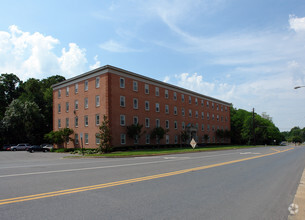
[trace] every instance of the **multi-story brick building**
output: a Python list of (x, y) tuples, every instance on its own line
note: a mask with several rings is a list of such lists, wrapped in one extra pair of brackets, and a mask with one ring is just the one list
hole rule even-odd
[[(168, 130), (164, 139), (160, 140), (160, 144), (179, 144), (181, 131), (186, 131), (200, 143), (218, 143), (222, 142), (229, 143), (230, 139), (220, 139), (216, 137), (215, 132), (217, 129), (230, 130), (230, 103), (229, 103), (169, 84), (115, 67), (107, 65), (59, 83), (53, 86), (53, 129), (57, 130), (61, 128), (68, 127), (74, 129), (74, 143), (68, 143), (68, 147), (79, 147), (80, 134), (83, 134), (84, 143), (84, 147), (96, 148), (99, 144), (99, 139), (95, 137), (99, 130), (99, 126), (103, 119), (104, 114), (108, 116), (111, 132), (113, 138), (111, 145), (116, 146), (140, 144), (138, 145), (152, 144), (156, 144), (157, 140), (153, 140), (150, 136), (151, 131), (156, 127), (161, 127)], [(138, 123), (143, 125), (144, 134), (139, 138), (134, 140), (127, 137), (126, 132), (126, 127), (134, 123)]]

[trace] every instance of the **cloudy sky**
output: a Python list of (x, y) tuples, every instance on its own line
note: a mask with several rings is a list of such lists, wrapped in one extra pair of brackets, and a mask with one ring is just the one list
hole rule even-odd
[(100, 66), (108, 64), (176, 85), (233, 103), (234, 107), (251, 111), (253, 107), (257, 113), (267, 112), (281, 131), (288, 130), (295, 126), (305, 127), (305, 88), (295, 90), (294, 86), (305, 85), (305, 0), (142, 0), (100, 0), (74, 1), (60, 0), (46, 1), (32, 0), (6, 1), (0, 0), (1, 10), (0, 35), (0, 73), (15, 73), (22, 81), (32, 77), (41, 79), (58, 73), (69, 78)]

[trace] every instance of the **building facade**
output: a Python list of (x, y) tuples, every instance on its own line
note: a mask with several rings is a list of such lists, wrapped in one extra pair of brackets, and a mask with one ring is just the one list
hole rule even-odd
[[(67, 127), (74, 130), (73, 138), (75, 142), (69, 142), (67, 147), (80, 147), (80, 137), (82, 134), (84, 147), (89, 148), (94, 148), (98, 147), (100, 140), (96, 137), (104, 115), (107, 115), (110, 125), (113, 146), (131, 145), (168, 144), (181, 144), (181, 132), (185, 131), (199, 143), (229, 143), (230, 139), (217, 137), (216, 130), (230, 130), (230, 103), (226, 102), (191, 91), (150, 78), (108, 65), (107, 65), (59, 83), (53, 86), (53, 129), (54, 131)], [(137, 123), (143, 125), (142, 131), (145, 132), (138, 138), (132, 139), (127, 136), (127, 126)], [(167, 130), (165, 137), (161, 140), (151, 139), (151, 131), (156, 127), (161, 127)]]

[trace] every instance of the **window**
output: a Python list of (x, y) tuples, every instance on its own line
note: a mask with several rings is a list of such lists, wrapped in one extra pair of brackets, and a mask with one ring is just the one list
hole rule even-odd
[(145, 101), (145, 110), (148, 111), (149, 111), (149, 101)]
[(165, 128), (168, 129), (169, 129), (169, 120), (166, 120), (165, 123)]
[(155, 87), (155, 95), (158, 96), (159, 96), (159, 88), (157, 87)]
[(133, 101), (133, 107), (134, 109), (138, 109), (138, 99), (134, 98)]
[(177, 115), (177, 108), (178, 107), (174, 106), (174, 115)]
[(202, 124), (201, 127), (201, 131), (204, 131), (204, 124)]
[(213, 124), (212, 129), (212, 131), (215, 131), (215, 126)]
[(166, 135), (166, 144), (169, 144), (169, 135)]
[(88, 91), (88, 80), (85, 80), (84, 89), (86, 91)]
[(99, 107), (100, 105), (100, 96), (98, 94), (95, 99), (96, 103), (96, 107)]
[(201, 106), (204, 107), (204, 100), (201, 100)]
[(195, 125), (195, 127), (198, 129), (199, 126), (197, 122)]
[(221, 104), (221, 111), (223, 111), (223, 106)]
[(192, 117), (192, 111), (193, 110), (189, 109), (189, 117)]
[(145, 118), (145, 127), (148, 128), (150, 127), (150, 119), (149, 118)]
[(189, 104), (191, 104), (191, 96), (189, 96)]
[(212, 109), (214, 109), (214, 103), (212, 103)]
[(214, 114), (212, 114), (212, 120), (214, 120)]
[(58, 113), (61, 113), (61, 104), (58, 104)]
[(210, 129), (210, 125), (207, 125), (207, 131), (211, 130)]
[(78, 116), (76, 116), (74, 121), (75, 127), (78, 127)]
[(133, 119), (133, 124), (135, 124), (135, 125), (139, 123), (138, 120), (138, 116), (134, 116)]
[(100, 86), (100, 77), (96, 77), (95, 84), (96, 88), (99, 88)]
[(58, 92), (58, 98), (61, 98), (61, 89), (59, 89)]
[(199, 99), (195, 98), (195, 105), (198, 105), (198, 100)]
[(125, 126), (125, 115), (120, 115), (120, 124), (121, 126)]
[(76, 83), (75, 86), (75, 94), (79, 93), (78, 92), (78, 83)]
[(224, 116), (221, 116), (221, 120), (222, 122), (224, 118), (222, 117)]
[(85, 144), (89, 144), (89, 138), (88, 133), (85, 133), (84, 135), (85, 137), (85, 141), (84, 139)]
[(126, 144), (126, 135), (125, 134), (121, 134), (121, 144)]
[(165, 97), (167, 100), (169, 96), (168, 91), (169, 90), (165, 90)]
[(160, 120), (158, 119), (156, 119), (156, 127), (160, 127)]
[(206, 104), (207, 107), (209, 107), (209, 101), (207, 101)]
[(183, 107), (181, 110), (182, 116), (185, 116), (185, 111)]
[(138, 82), (137, 81), (133, 81), (133, 91), (138, 91)]
[(69, 118), (66, 118), (66, 128), (69, 128)]
[(84, 123), (87, 128), (89, 122), (88, 119), (88, 115), (85, 115), (84, 118)]
[(101, 115), (97, 114), (95, 116), (95, 121), (96, 125), (99, 125), (100, 123), (100, 116)]
[(167, 105), (165, 105), (165, 113), (168, 114), (169, 112), (169, 106)]
[(217, 112), (219, 109), (219, 105), (217, 103), (216, 108)]
[(226, 115), (225, 120), (226, 121), (228, 121), (228, 117)]
[(61, 128), (61, 119), (58, 119), (58, 128)]
[(227, 111), (227, 106), (225, 106), (225, 111)]
[(95, 134), (96, 140), (96, 145), (99, 145), (100, 143), (99, 133), (97, 133)]
[(145, 84), (145, 94), (149, 94), (149, 85), (147, 84)]
[(85, 105), (85, 109), (89, 108), (88, 107), (88, 98), (86, 97), (84, 101), (85, 103), (84, 107)]
[(173, 96), (174, 100), (177, 100), (177, 93), (175, 92), (174, 91)]
[(66, 102), (66, 112), (69, 112), (69, 102)]
[(174, 121), (174, 128), (177, 129), (178, 128), (177, 123), (177, 121)]
[(75, 100), (75, 110), (78, 110), (78, 100)]
[(198, 118), (198, 111), (195, 111), (195, 117)]
[(138, 144), (138, 135), (135, 135), (134, 142), (134, 144)]
[(146, 144), (150, 144), (150, 135), (148, 133), (146, 136)]
[(185, 99), (184, 98), (184, 94), (181, 94), (181, 100), (183, 103)]
[(69, 87), (66, 87), (66, 96), (69, 96)]
[(216, 116), (217, 120), (218, 122), (219, 120), (219, 115)]
[(75, 145), (78, 145), (79, 143), (78, 135), (79, 134), (75, 133), (75, 138), (74, 139)]
[(120, 88), (125, 88), (125, 79), (124, 78), (120, 78)]
[(125, 107), (125, 96), (120, 96), (120, 105), (121, 107)]
[(201, 112), (201, 119), (204, 119), (204, 112)]
[(185, 128), (185, 122), (182, 122), (182, 130), (186, 129)]
[(178, 136), (176, 134), (174, 137), (174, 143), (177, 144), (178, 144)]
[(155, 106), (156, 108), (156, 112), (159, 112), (160, 111), (159, 104), (160, 103), (156, 103)]
[(209, 120), (210, 119), (209, 114), (208, 112), (207, 114), (207, 120)]

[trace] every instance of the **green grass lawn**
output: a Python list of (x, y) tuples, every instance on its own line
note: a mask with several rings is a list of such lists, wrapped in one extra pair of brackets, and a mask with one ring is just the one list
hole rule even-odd
[(166, 155), (171, 154), (190, 153), (194, 152), (213, 151), (219, 150), (240, 149), (245, 148), (264, 147), (262, 146), (250, 146), (248, 145), (244, 146), (232, 145), (230, 146), (219, 146), (207, 147), (195, 148), (194, 151), (191, 147), (189, 148), (165, 148), (141, 150), (124, 151), (120, 151), (104, 154), (86, 154), (83, 156), (80, 155), (68, 156), (69, 158), (88, 157), (126, 157), (147, 156)]

